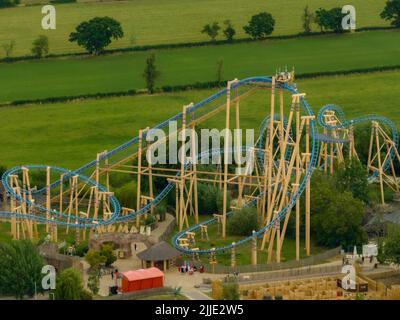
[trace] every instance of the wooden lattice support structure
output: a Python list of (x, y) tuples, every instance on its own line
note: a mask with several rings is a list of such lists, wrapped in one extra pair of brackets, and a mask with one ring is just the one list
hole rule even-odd
[[(372, 125), (367, 166), (368, 172), (377, 173), (380, 187), (381, 199), (382, 204), (385, 204), (384, 193), (384, 185), (386, 185), (394, 191), (398, 193), (400, 190), (400, 186), (396, 174), (393, 161), (400, 163), (400, 157), (396, 145), (377, 121), (372, 121)], [(383, 167), (388, 163), (388, 168)]]
[(359, 159), (355, 146), (354, 133), (354, 128), (353, 124), (350, 124), (345, 128), (334, 110), (327, 110), (323, 115), (325, 124), (331, 127), (331, 130), (325, 127), (323, 131), (324, 139), (320, 142), (320, 146), (317, 166), (318, 168), (323, 167), (325, 173), (333, 174), (335, 164), (339, 165), (345, 161), (344, 148), (345, 143), (348, 147), (348, 159)]
[[(290, 197), (296, 194), (302, 175), (308, 166), (311, 157), (309, 141), (310, 137), (309, 130), (310, 121), (314, 118), (311, 116), (301, 116), (300, 111), (300, 102), (305, 94), (294, 94), (292, 97), (292, 104), (286, 126), (282, 119), (269, 122), (269, 132), (265, 141), (266, 148), (264, 164), (267, 173), (264, 177), (264, 197), (266, 213), (264, 223), (268, 225), (272, 220), (276, 220), (279, 213), (287, 204)], [(269, 229), (264, 235), (261, 248), (263, 250), (268, 242), (268, 262), (272, 262), (273, 250), (275, 246), (276, 257), (276, 261), (280, 262), (281, 256), (281, 252), (291, 211), (290, 209), (284, 219), (276, 221), (274, 227)], [(306, 184), (306, 250), (308, 255), (310, 246), (309, 235), (309, 217), (310, 209), (309, 205), (310, 189), (310, 185)], [(296, 206), (296, 249), (297, 257), (300, 257), (300, 201), (297, 197)], [(278, 157), (280, 165), (277, 170), (273, 166), (278, 153), (281, 155)], [(300, 148), (302, 136), (305, 141), (305, 152), (301, 152)], [(295, 132), (294, 137), (290, 138), (290, 132), (293, 121), (295, 126)], [(289, 147), (291, 151), (290, 160), (286, 160), (282, 155), (286, 155)], [(274, 97), (275, 91), (272, 89), (271, 108), (274, 111)], [(274, 151), (274, 143), (277, 139), (280, 142)], [(272, 116), (275, 112), (271, 112), (271, 120)], [(273, 79), (273, 88), (275, 83)]]

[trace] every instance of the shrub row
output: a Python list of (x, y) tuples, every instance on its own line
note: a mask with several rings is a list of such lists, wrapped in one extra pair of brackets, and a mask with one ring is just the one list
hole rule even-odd
[[(41, 104), (63, 102), (92, 98), (96, 99), (112, 97), (133, 96), (139, 94), (143, 94), (147, 93), (147, 89), (131, 89), (133, 90), (124, 91), (103, 93), (85, 94), (74, 96), (67, 96), (51, 97), (40, 99), (33, 99), (17, 100), (9, 102), (1, 103), (0, 107), (5, 106), (15, 106), (29, 104)], [(307, 79), (328, 76), (332, 76), (381, 72), (387, 71), (400, 70), (400, 65), (396, 65), (392, 66), (372, 67), (370, 68), (345, 70), (339, 71), (329, 71), (299, 74), (295, 75), (297, 79)], [(221, 82), (215, 81), (210, 81), (208, 82), (198, 82), (193, 84), (173, 85), (168, 85), (160, 87), (155, 90), (156, 93), (162, 93), (177, 92), (198, 89), (211, 89), (226, 86), (226, 81)]]
[(114, 97), (123, 96), (130, 96), (134, 95), (138, 93), (145, 93), (147, 90), (129, 90), (127, 91), (112, 92), (104, 93), (100, 93), (86, 94), (71, 96), (65, 96), (51, 97), (39, 99), (31, 99), (17, 100), (0, 104), (0, 106), (15, 106), (29, 104), (40, 104), (53, 103), (71, 101), (84, 99), (95, 98), (93, 99), (100, 98)]
[[(300, 33), (289, 35), (271, 36), (260, 39), (245, 38), (229, 40), (202, 41), (196, 42), (190, 42), (166, 44), (161, 44), (137, 46), (124, 48), (110, 49), (104, 51), (103, 55), (118, 53), (147, 51), (154, 50), (167, 49), (188, 48), (208, 46), (213, 46), (231, 44), (248, 43), (269, 40), (281, 40), (324, 35), (335, 34), (333, 31), (323, 32)], [(40, 59), (36, 56), (28, 55), (13, 57), (7, 57), (0, 59), (0, 62), (8, 63), (20, 61)], [(88, 56), (88, 53), (84, 52), (79, 52), (77, 53), (51, 54), (45, 56), (45, 58), (77, 57), (80, 56)], [(383, 30), (390, 30), (395, 28), (391, 26), (384, 26), (380, 27), (366, 27), (357, 29), (356, 32)], [(69, 0), (60, 0), (63, 1), (71, 1)]]
[(314, 73), (297, 74), (296, 77), (298, 79), (307, 79), (320, 77), (325, 76), (349, 75), (352, 74), (361, 74), (377, 72), (391, 71), (396, 70), (400, 70), (400, 65), (394, 65), (390, 66), (382, 66), (366, 68), (353, 69), (347, 70), (335, 71), (313, 72)]

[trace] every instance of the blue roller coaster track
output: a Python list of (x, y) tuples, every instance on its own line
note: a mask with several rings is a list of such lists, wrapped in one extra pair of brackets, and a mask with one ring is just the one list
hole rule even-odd
[[(9, 183), (11, 175), (18, 175), (23, 168), (44, 170), (49, 166), (41, 165), (28, 165), (16, 167), (6, 171), (2, 177), (2, 182), (8, 194), (13, 198), (26, 204), (42, 214), (21, 214), (13, 212), (0, 212), (0, 217), (10, 218), (14, 217), (28, 219), (41, 223), (50, 223), (77, 228), (87, 228), (116, 223), (126, 222), (146, 213), (153, 206), (157, 206), (175, 186), (173, 182), (169, 182), (163, 190), (152, 200), (138, 210), (121, 217), (121, 207), (115, 196), (109, 196), (112, 210), (111, 217), (107, 220), (84, 218), (71, 214), (70, 216), (55, 210), (48, 210), (44, 207), (34, 202), (29, 201), (27, 197), (22, 197), (15, 193)], [(310, 120), (311, 158), (296, 192), (291, 196), (288, 204), (272, 219), (270, 223), (251, 235), (237, 242), (234, 246), (239, 246), (249, 242), (254, 236), (261, 237), (269, 229), (286, 216), (303, 192), (315, 169), (318, 156), (319, 141), (328, 141), (326, 137), (318, 133), (315, 120)], [(341, 121), (340, 128), (345, 128), (352, 124), (373, 121), (378, 121), (388, 126), (391, 132), (393, 140), (397, 147), (398, 135), (396, 127), (389, 119), (381, 116), (372, 115), (349, 120), (345, 119), (343, 111), (338, 106), (326, 105), (319, 111), (317, 119), (321, 126), (328, 129), (336, 129), (324, 122), (323, 113), (328, 110), (334, 110)], [(79, 181), (84, 182), (90, 186), (95, 186), (100, 191), (108, 191), (104, 186), (83, 175), (84, 172), (95, 167), (97, 163), (97, 158), (75, 170), (71, 170), (50, 166), (51, 170), (58, 173), (64, 174), (64, 182), (73, 176), (78, 176)], [(243, 79), (233, 84), (231, 90), (237, 89), (242, 86), (251, 85), (261, 86), (272, 83), (272, 77), (259, 76)], [(195, 252), (189, 248), (184, 248), (179, 245), (179, 239), (184, 238), (187, 232), (194, 232), (200, 230), (200, 223), (178, 233), (173, 237), (172, 244), (180, 251), (185, 254), (191, 254)], [(228, 92), (225, 88), (189, 108), (186, 113), (191, 114), (219, 98), (224, 96)], [(99, 160), (102, 161), (123, 151), (139, 142), (139, 137), (135, 137), (114, 149), (101, 155)], [(232, 244), (211, 249), (203, 249), (194, 251), (199, 254), (220, 253), (232, 248)], [(162, 129), (167, 127), (171, 121), (177, 121), (182, 118), (182, 112), (157, 125), (152, 129)], [(281, 88), (292, 94), (297, 94), (298, 90), (295, 85), (277, 83), (275, 88)], [(308, 116), (314, 116), (313, 112), (303, 96), (300, 100), (302, 111)], [(223, 153), (222, 149), (213, 149), (198, 155), (199, 159)], [(262, 142), (270, 120), (268, 116), (262, 122), (259, 142)], [(46, 193), (46, 187), (32, 193), (34, 197)], [(201, 225), (208, 225), (218, 222), (213, 218), (201, 223)], [(50, 184), (50, 188), (56, 188), (61, 184), (59, 180)], [(257, 197), (251, 201), (246, 203), (246, 206), (256, 205)], [(285, 158), (290, 157), (291, 149), (286, 151)], [(50, 220), (43, 213), (50, 213)], [(388, 160), (384, 165), (386, 169), (389, 165)], [(229, 216), (233, 215), (233, 210), (226, 215)], [(192, 164), (188, 162), (184, 165), (188, 167)], [(257, 196), (262, 198), (262, 192)], [(257, 157), (264, 157), (257, 153)], [(242, 151), (248, 151), (242, 147)], [(20, 192), (27, 192), (25, 189)], [(143, 136), (144, 140), (147, 132)]]

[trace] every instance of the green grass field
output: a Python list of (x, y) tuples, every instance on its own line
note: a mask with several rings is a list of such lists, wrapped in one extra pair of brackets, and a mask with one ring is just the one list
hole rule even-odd
[[(375, 31), (339, 36), (323, 36), (283, 40), (181, 49), (157, 50), (157, 65), (161, 72), (157, 85), (174, 85), (216, 80), (217, 60), (224, 58), (224, 79), (242, 78), (262, 74), (274, 74), (277, 68), (286, 66), (290, 67), (295, 66), (297, 73), (304, 73), (324, 71), (334, 71), (399, 64), (400, 48), (400, 31)], [(142, 76), (145, 60), (148, 55), (145, 51), (135, 53), (103, 56), (94, 58), (48, 59), (41, 61), (27, 61), (8, 64), (0, 64), (0, 84), (2, 88), (0, 102), (22, 99), (33, 99), (49, 97), (104, 92), (113, 92), (146, 87)]]
[[(128, 1), (96, 2), (56, 5), (57, 13), (57, 29), (49, 31), (41, 29), (41, 6), (20, 7), (4, 9), (0, 9), (0, 45), (14, 39), (16, 46), (12, 55), (16, 56), (30, 54), (33, 40), (40, 34), (45, 34), (49, 37), (51, 53), (58, 53), (82, 51), (77, 45), (68, 42), (68, 36), (80, 22), (87, 20), (96, 16), (110, 16), (121, 22), (125, 33), (124, 38), (112, 44), (112, 48), (149, 44), (192, 42), (207, 39), (200, 31), (205, 24), (215, 21), (222, 23), (225, 19), (231, 19), (237, 30), (237, 37), (244, 37), (243, 25), (247, 24), (251, 16), (262, 11), (268, 11), (273, 15), (276, 21), (275, 35), (292, 34), (301, 32), (301, 12), (307, 3), (312, 11), (320, 7), (329, 8), (336, 6), (342, 6), (349, 3), (343, 0), (282, 0), (276, 1), (254, 0), (250, 1), (240, 0), (204, 0), (200, 1), (192, 0), (133, 0)], [(354, 0), (350, 3), (357, 9), (357, 27), (388, 25), (388, 22), (381, 19), (378, 14), (384, 9), (385, 0)]]
[[(153, 96), (143, 95), (131, 97), (79, 101), (71, 103), (50, 104), (0, 108), (0, 121), (2, 146), (0, 156), (0, 164), (11, 166), (34, 163), (63, 166), (72, 169), (94, 159), (97, 153), (115, 147), (136, 135), (139, 128), (155, 125), (182, 110), (182, 106), (192, 101), (197, 102), (215, 92), (214, 90), (201, 90), (167, 94), (158, 94)], [(400, 102), (400, 72), (384, 72), (360, 75), (332, 77), (297, 81), (299, 89), (307, 93), (307, 99), (316, 113), (323, 104), (334, 103), (342, 106), (349, 117), (375, 113), (387, 116), (400, 125), (400, 113), (398, 109)], [(260, 123), (266, 112), (265, 95), (263, 101), (253, 99), (251, 110), (241, 112), (243, 118), (242, 123), (243, 127), (258, 128)], [(209, 126), (217, 126), (223, 122), (214, 119)]]
[[(226, 238), (222, 240), (220, 232), (218, 234), (218, 225), (216, 223), (209, 225), (208, 230), (209, 240), (201, 240), (200, 231), (196, 232), (196, 243), (195, 247), (202, 249), (208, 249), (216, 247), (220, 247), (232, 244), (233, 242), (237, 242), (246, 237), (240, 236), (230, 235), (228, 231)], [(296, 260), (296, 243), (294, 238), (291, 238), (289, 234), (285, 239), (281, 254), (281, 262)], [(236, 261), (238, 265), (251, 265), (251, 241), (236, 248)], [(231, 250), (218, 252), (217, 260), (219, 265), (230, 266), (231, 264)], [(266, 250), (261, 250), (261, 244), (262, 238), (258, 238), (258, 242), (257, 259), (259, 264), (266, 264), (268, 255)], [(316, 255), (327, 249), (326, 247), (318, 246), (312, 242), (311, 245), (311, 254)], [(300, 245), (300, 258), (302, 259), (307, 257), (305, 247), (305, 243), (302, 238)], [(169, 241), (170, 244), (174, 235), (180, 231), (177, 225), (171, 233)], [(200, 260), (205, 264), (209, 262), (209, 255), (201, 255)], [(200, 223), (209, 219), (213, 216), (205, 215), (200, 215), (199, 219)], [(188, 216), (190, 226), (195, 225), (193, 216)], [(275, 261), (275, 256), (273, 256), (273, 261)]]

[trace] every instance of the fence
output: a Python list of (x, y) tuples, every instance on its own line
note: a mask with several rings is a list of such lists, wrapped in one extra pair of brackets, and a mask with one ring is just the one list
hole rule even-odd
[(324, 266), (311, 266), (293, 269), (279, 270), (267, 272), (263, 272), (255, 273), (244, 275), (239, 275), (238, 280), (241, 284), (261, 281), (278, 280), (288, 280), (291, 278), (307, 277), (318, 276), (323, 276), (339, 274), (341, 272), (342, 266), (340, 265), (328, 265)]
[(134, 300), (153, 297), (159, 295), (173, 295), (175, 291), (170, 287), (164, 287), (162, 288), (155, 288), (137, 291), (104, 297), (99, 297), (96, 299), (101, 300)]
[[(233, 268), (230, 266), (215, 265), (214, 268), (214, 273), (221, 274), (227, 274), (235, 272), (244, 273), (264, 272), (269, 271), (281, 270), (299, 268), (315, 265), (323, 262), (340, 254), (341, 247), (336, 247), (338, 248), (331, 249), (320, 254), (296, 261), (295, 260), (286, 262), (265, 264), (251, 265), (237, 266)], [(205, 271), (211, 273), (213, 272), (213, 269), (211, 265), (205, 265)]]

